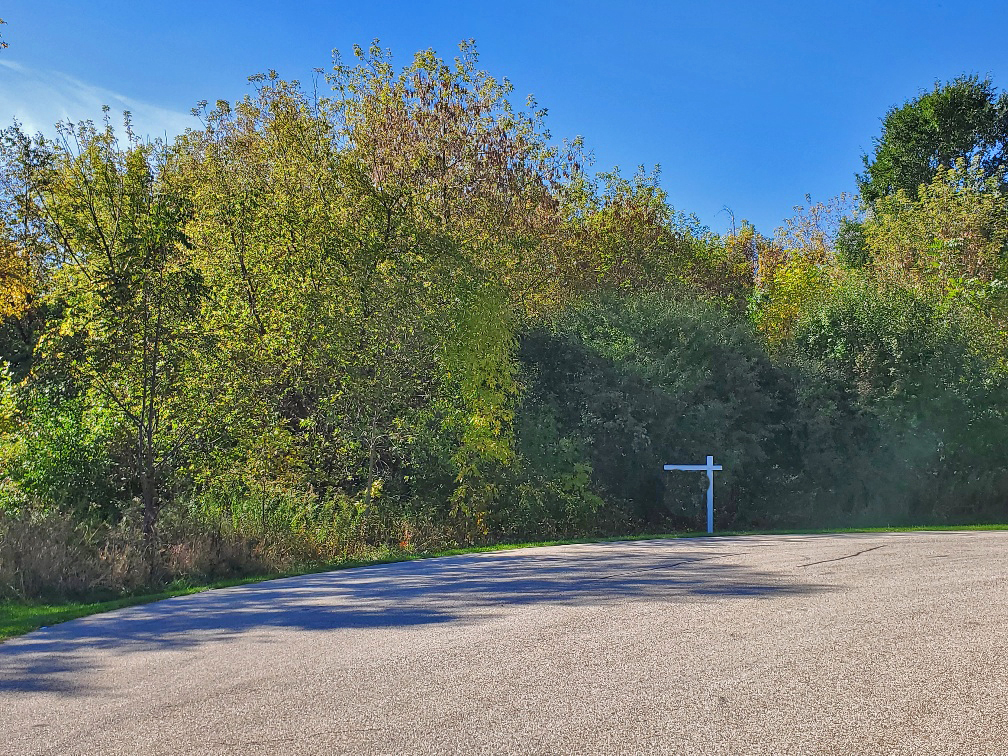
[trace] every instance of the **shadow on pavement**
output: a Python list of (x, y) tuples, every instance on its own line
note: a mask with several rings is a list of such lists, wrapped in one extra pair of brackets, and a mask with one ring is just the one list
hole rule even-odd
[(536, 605), (599, 606), (634, 599), (675, 602), (723, 598), (768, 598), (832, 591), (829, 586), (806, 583), (732, 563), (728, 551), (696, 541), (688, 545), (657, 542), (602, 544), (518, 552), (500, 552), (415, 561), (281, 579), (176, 598), (84, 618), (28, 634), (0, 645), (0, 692), (45, 691), (71, 695), (85, 693), (74, 673), (88, 668), (88, 650), (108, 649), (123, 653), (191, 648), (209, 642), (237, 639), (250, 632), (273, 628), (316, 631), (397, 628), (459, 621), (470, 622), (505, 613), (509, 607)]

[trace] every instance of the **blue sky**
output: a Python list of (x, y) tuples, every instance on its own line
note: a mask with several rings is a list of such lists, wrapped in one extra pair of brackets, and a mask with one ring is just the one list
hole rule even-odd
[(0, 9), (8, 49), (0, 51), (0, 121), (6, 126), (15, 115), (32, 128), (48, 128), (57, 118), (99, 118), (101, 104), (133, 110), (141, 130), (175, 134), (189, 123), (188, 111), (197, 101), (241, 98), (249, 75), (272, 67), (285, 77), (309, 80), (314, 67), (328, 67), (333, 47), (345, 52), (376, 37), (405, 65), (417, 50), (431, 47), (450, 58), (460, 39), (476, 38), (482, 67), (514, 82), (519, 101), (531, 92), (549, 111), (548, 125), (556, 138), (583, 135), (599, 170), (661, 164), (663, 185), (677, 210), (692, 212), (718, 232), (731, 223), (724, 207), (769, 234), (808, 193), (817, 201), (854, 188), (862, 152), (870, 150), (885, 111), (934, 83), (964, 73), (990, 74), (1000, 88), (1008, 87), (1008, 47), (1000, 37), (1008, 24), (1008, 4), (1004, 0), (967, 2), (725, 2), (607, 3), (295, 2), (190, 2), (5, 0)]

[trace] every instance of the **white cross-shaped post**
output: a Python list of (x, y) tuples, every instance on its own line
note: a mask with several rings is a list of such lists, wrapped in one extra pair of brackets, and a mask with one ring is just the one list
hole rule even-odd
[(708, 476), (707, 505), (707, 531), (709, 534), (713, 533), (713, 472), (723, 470), (722, 465), (714, 465), (713, 456), (707, 455), (705, 465), (676, 465), (668, 464), (664, 465), (664, 471), (706, 471)]

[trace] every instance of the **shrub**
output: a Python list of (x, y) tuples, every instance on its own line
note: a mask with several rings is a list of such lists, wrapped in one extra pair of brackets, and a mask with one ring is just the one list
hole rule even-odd
[(718, 527), (770, 522), (784, 474), (791, 387), (787, 374), (771, 364), (762, 339), (748, 323), (714, 304), (684, 297), (650, 295), (636, 298), (612, 298), (572, 311), (551, 326), (534, 329), (522, 340), (521, 355), (528, 377), (529, 391), (519, 410), (519, 447), (534, 470), (550, 469), (550, 445), (532, 440), (531, 432), (551, 432), (533, 418), (556, 417), (555, 445), (566, 439), (583, 452), (592, 481), (592, 493), (607, 502), (599, 509), (602, 519), (646, 528), (698, 529), (706, 479), (687, 475), (670, 476), (661, 470), (664, 462), (702, 460), (713, 453), (726, 469), (718, 478)]

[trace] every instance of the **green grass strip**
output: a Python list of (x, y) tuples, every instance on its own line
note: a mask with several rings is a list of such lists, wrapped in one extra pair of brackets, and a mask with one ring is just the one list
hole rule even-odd
[[(40, 628), (99, 613), (217, 588), (236, 586), (273, 579), (371, 565), (384, 564), (422, 559), (546, 546), (705, 537), (705, 533), (659, 534), (587, 539), (514, 543), (472, 547), (425, 553), (403, 553), (369, 561), (352, 561), (316, 566), (293, 572), (251, 576), (213, 582), (197, 583), (178, 581), (158, 592), (125, 596), (109, 600), (53, 603), (39, 602), (0, 601), (0, 641)], [(1008, 530), (1008, 524), (990, 524), (986, 525), (886, 527), (810, 530), (742, 531), (717, 532), (714, 537), (764, 535), (809, 535), (942, 531), (997, 531)]]

